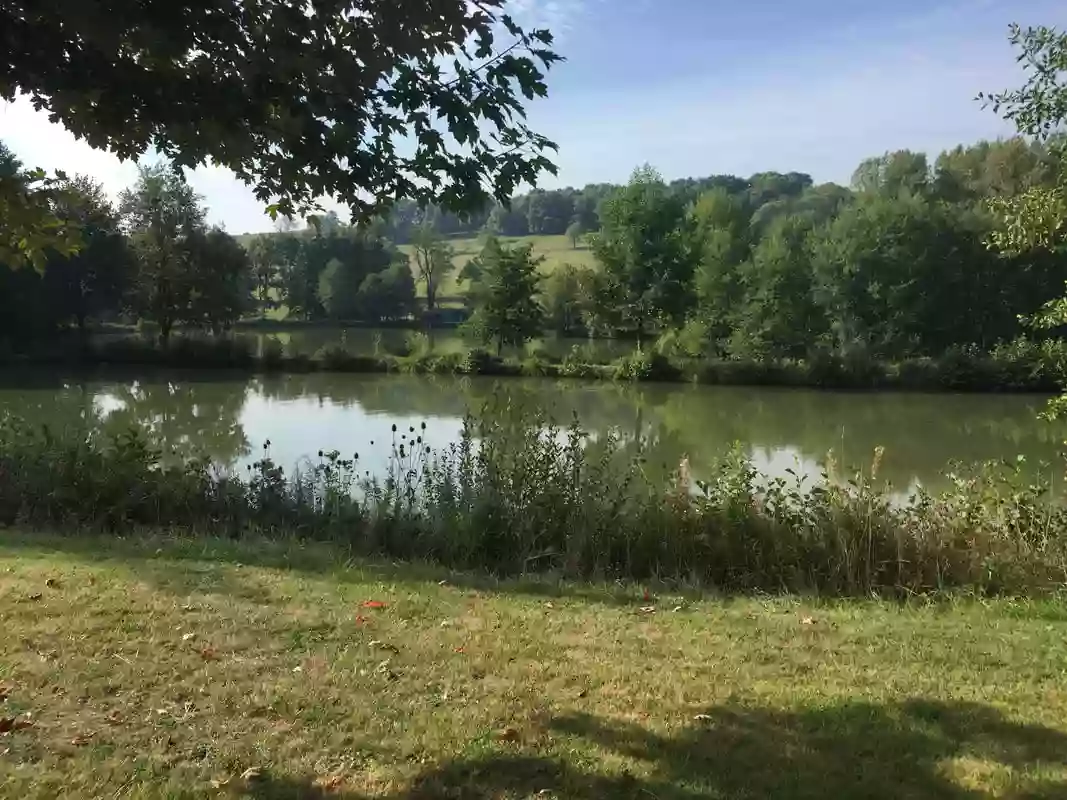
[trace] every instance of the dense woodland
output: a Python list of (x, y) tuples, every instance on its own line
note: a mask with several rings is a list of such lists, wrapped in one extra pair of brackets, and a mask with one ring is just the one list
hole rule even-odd
[[(465, 217), (403, 201), (386, 218), (353, 228), (329, 214), (298, 230), (283, 222), (275, 233), (237, 237), (205, 224), (206, 209), (179, 172), (164, 165), (146, 167), (115, 205), (88, 177), (69, 178), (56, 212), (80, 230), (84, 246), (73, 256), (50, 252), (41, 270), (0, 268), (0, 344), (17, 352), (61, 331), (100, 321), (151, 324), (164, 341), (177, 325), (218, 331), (284, 304), (291, 319), (427, 324), (438, 305), (437, 289), (454, 266), (450, 238), (481, 236), (483, 252), (457, 271), (472, 340), (516, 346), (547, 333), (631, 337), (680, 355), (802, 359), (816, 350), (892, 359), (938, 354), (963, 345), (988, 350), (1027, 331), (1020, 319), (1061, 294), (1067, 273), (1067, 254), (1056, 249), (1011, 257), (986, 246), (994, 225), (990, 202), (1058, 184), (1064, 164), (1043, 144), (1015, 138), (954, 148), (930, 162), (925, 154), (901, 151), (866, 160), (857, 167), (850, 187), (814, 183), (808, 174), (793, 172), (664, 181), (648, 166), (636, 170), (628, 184), (533, 192)], [(595, 267), (563, 265), (543, 275), (532, 247), (500, 238), (564, 233), (593, 252)], [(15, 155), (4, 150), (1, 167), (9, 177), (21, 174)]]

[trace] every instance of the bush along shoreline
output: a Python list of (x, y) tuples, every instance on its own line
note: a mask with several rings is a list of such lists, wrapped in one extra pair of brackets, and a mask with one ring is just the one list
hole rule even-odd
[(579, 345), (560, 358), (533, 347), (521, 356), (501, 356), (481, 348), (445, 353), (434, 352), (425, 334), (414, 334), (402, 352), (355, 353), (340, 344), (323, 347), (313, 355), (287, 353), (281, 343), (269, 341), (257, 351), (250, 340), (239, 337), (180, 337), (165, 346), (147, 339), (131, 337), (89, 343), (77, 348), (59, 348), (30, 357), (0, 359), (9, 366), (105, 367), (110, 366), (215, 369), (256, 372), (308, 372), (450, 374), (513, 377), (690, 383), (718, 385), (860, 390), (1056, 393), (1067, 383), (1067, 342), (1060, 340), (1035, 341), (1021, 338), (987, 353), (975, 348), (957, 348), (938, 356), (889, 361), (870, 358), (861, 353), (839, 354), (819, 351), (806, 359), (746, 360), (669, 355), (650, 345), (609, 361), (595, 360)]
[(458, 442), (437, 452), (424, 445), (425, 426), (395, 432), (389, 465), (377, 475), (362, 469), (358, 453), (321, 452), (300, 473), (288, 474), (270, 459), (269, 444), (246, 475), (232, 475), (203, 460), (172, 464), (135, 432), (118, 436), (57, 434), (10, 417), (0, 420), (0, 525), (58, 531), (126, 534), (138, 529), (218, 536), (300, 538), (335, 542), (360, 555), (431, 561), (443, 566), (504, 576), (539, 573), (575, 579), (660, 580), (727, 593), (801, 592), (832, 596), (906, 596), (950, 590), (1017, 595), (1056, 593), (1067, 587), (1067, 507), (1048, 496), (1047, 486), (1028, 483), (1013, 466), (988, 466), (951, 475), (950, 488), (935, 494), (920, 492), (905, 503), (878, 481), (880, 450), (867, 471), (844, 477), (829, 463), (825, 481), (813, 488), (785, 480), (762, 481), (739, 451), (727, 453), (703, 480), (695, 480), (684, 460), (668, 482), (648, 479), (640, 449), (612, 438), (590, 439), (577, 421), (562, 429), (545, 419), (509, 415), (468, 418)]

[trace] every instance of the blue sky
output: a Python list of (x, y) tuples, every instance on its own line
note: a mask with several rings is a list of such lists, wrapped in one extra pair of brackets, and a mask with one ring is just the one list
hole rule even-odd
[[(745, 176), (761, 170), (806, 171), (818, 181), (846, 182), (860, 159), (900, 147), (936, 153), (955, 144), (1012, 133), (1010, 128), (972, 99), (978, 91), (1017, 86), (1023, 79), (1006, 39), (1008, 23), (1067, 25), (1067, 2), (1050, 0), (796, 0), (511, 0), (513, 13), (524, 25), (545, 25), (557, 34), (557, 50), (568, 59), (549, 74), (549, 98), (530, 106), (532, 126), (559, 143), (559, 177), (544, 176), (544, 187), (624, 181), (635, 166), (648, 161), (667, 178), (725, 173)], [(0, 137), (29, 165), (93, 174), (115, 195), (133, 179), (134, 166), (82, 144), (22, 101), (0, 107)], [(235, 233), (270, 229), (271, 223), (249, 191), (224, 170), (209, 167), (196, 170), (191, 180), (210, 208), (210, 218)]]

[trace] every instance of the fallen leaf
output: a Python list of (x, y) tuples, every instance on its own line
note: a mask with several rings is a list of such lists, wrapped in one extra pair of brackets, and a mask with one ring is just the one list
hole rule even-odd
[(261, 770), (257, 767), (251, 767), (242, 772), (240, 778), (245, 781), (253, 781), (259, 779), (261, 776)]
[(644, 606), (639, 608), (640, 613), (650, 614), (656, 611), (656, 606)]
[(186, 642), (194, 638), (195, 638), (195, 633), (186, 633), (182, 635), (182, 642)]
[(45, 583), (46, 587), (51, 588), (60, 588), (60, 583), (57, 579), (53, 578), (48, 578)]
[(498, 732), (497, 737), (500, 741), (511, 742), (515, 742), (519, 741), (520, 737), (519, 733), (516, 729), (509, 727)]
[(33, 727), (34, 723), (28, 714), (20, 717), (0, 717), (0, 733), (5, 733)]
[(92, 732), (84, 734), (79, 734), (71, 739), (70, 744), (74, 746), (84, 746), (90, 743), (90, 741), (95, 734)]
[(313, 787), (323, 791), (331, 791), (341, 787), (345, 780), (344, 776), (340, 775), (324, 776), (316, 778), (313, 782)]
[(203, 660), (207, 661), (214, 660), (218, 657), (215, 649), (211, 646), (207, 646), (200, 650), (200, 654)]
[(387, 604), (381, 601), (373, 600), (367, 600), (362, 603), (362, 608), (375, 609), (383, 609), (387, 607)]

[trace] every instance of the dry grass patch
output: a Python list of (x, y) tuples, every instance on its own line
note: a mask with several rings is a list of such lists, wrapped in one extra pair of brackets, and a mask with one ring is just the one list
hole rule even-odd
[(875, 602), (822, 604), (796, 599), (714, 601), (618, 587), (505, 584), (421, 568), (348, 561), (338, 550), (261, 542), (65, 539), (2, 532), (0, 539), (0, 797), (508, 798), (896, 797), (1064, 797), (1067, 789), (1067, 607), (1055, 603), (953, 601), (904, 607)]

